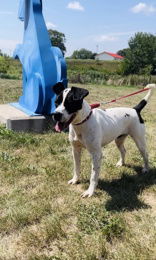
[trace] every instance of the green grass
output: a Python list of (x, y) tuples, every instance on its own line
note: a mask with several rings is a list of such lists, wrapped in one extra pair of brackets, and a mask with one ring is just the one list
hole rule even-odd
[(68, 79), (70, 83), (93, 84), (104, 85), (125, 86), (132, 86), (139, 85), (144, 86), (149, 83), (156, 83), (156, 76), (148, 75), (135, 75), (123, 76), (121, 72), (121, 61), (105, 61), (89, 60), (85, 60), (67, 59)]
[[(91, 160), (86, 150), (83, 154), (82, 161), (81, 183), (75, 186), (68, 185), (67, 181), (72, 177), (73, 163), (71, 155), (71, 149), (67, 133), (56, 134), (52, 130), (43, 134), (25, 133), (15, 133), (0, 126), (0, 242), (0, 259), (7, 260), (21, 259), (28, 260), (97, 260), (101, 259), (116, 260), (141, 260), (155, 260), (156, 250), (156, 179), (156, 154), (155, 150), (156, 138), (155, 132), (156, 114), (155, 106), (156, 92), (142, 113), (147, 129), (147, 140), (151, 170), (148, 174), (141, 174), (142, 159), (130, 137), (126, 140), (127, 158), (127, 165), (120, 168), (115, 167), (119, 154), (113, 142), (103, 149), (104, 158), (103, 158), (99, 183), (95, 196), (91, 198), (83, 199), (79, 196), (88, 187), (91, 165)], [(87, 99), (89, 103), (109, 100), (135, 91), (139, 88), (117, 87), (98, 85), (77, 85), (86, 88), (91, 92)], [(5, 103), (16, 100), (21, 93), (21, 82), (0, 79), (0, 103)], [(144, 93), (105, 107), (116, 106), (135, 106), (145, 94)]]
[(0, 55), (0, 78), (11, 79), (21, 79), (22, 71), (22, 67), (19, 61), (20, 60), (14, 60), (13, 58), (5, 57), (1, 57)]
[[(94, 84), (103, 85), (126, 86), (131, 86), (139, 85), (144, 86), (149, 83), (156, 83), (156, 76), (150, 75), (135, 75), (123, 76), (121, 70), (121, 61), (106, 61), (88, 60), (90, 59), (85, 60), (81, 59), (82, 60), (72, 59), (66, 59), (68, 78), (68, 83), (85, 84)], [(9, 79), (22, 79), (22, 67), (19, 60), (15, 60), (11, 58), (0, 57), (0, 78)]]

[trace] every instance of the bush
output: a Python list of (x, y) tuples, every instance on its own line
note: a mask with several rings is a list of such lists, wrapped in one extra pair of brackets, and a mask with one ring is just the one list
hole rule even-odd
[(142, 74), (146, 73), (151, 74), (156, 74), (156, 36), (151, 34), (139, 32), (139, 33), (134, 34), (136, 35), (130, 39), (128, 45), (129, 43), (129, 48), (127, 49), (125, 54), (125, 58), (121, 64), (121, 73), (125, 75), (134, 74)]
[(6, 57), (0, 56), (0, 74), (3, 73), (4, 74), (5, 72), (6, 74), (9, 68), (9, 63), (8, 59), (4, 58)]
[(17, 60), (15, 60), (9, 57), (1, 56), (0, 57), (0, 78), (9, 79), (21, 79), (22, 75), (22, 67), (19, 61)]

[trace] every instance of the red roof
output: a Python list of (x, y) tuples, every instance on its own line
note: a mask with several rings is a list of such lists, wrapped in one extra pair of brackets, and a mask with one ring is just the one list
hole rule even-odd
[(104, 54), (104, 53), (109, 55), (115, 58), (119, 59), (123, 59), (124, 57), (117, 54), (112, 53), (108, 52), (103, 52), (99, 54), (96, 55)]

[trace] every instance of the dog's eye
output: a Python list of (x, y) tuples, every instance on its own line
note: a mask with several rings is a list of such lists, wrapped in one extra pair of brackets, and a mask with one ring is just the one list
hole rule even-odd
[(55, 103), (55, 107), (57, 108), (58, 107), (58, 103), (56, 101)]
[(58, 103), (58, 99), (56, 99), (55, 101), (55, 105), (57, 108), (59, 104)]
[(60, 96), (57, 96), (55, 102), (55, 106), (58, 107), (62, 102), (62, 95), (58, 95)]

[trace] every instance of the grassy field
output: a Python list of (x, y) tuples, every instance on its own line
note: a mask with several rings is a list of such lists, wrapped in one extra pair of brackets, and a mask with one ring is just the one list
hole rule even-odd
[[(156, 120), (156, 92), (142, 113), (147, 125), (147, 140), (151, 171), (147, 174), (141, 174), (142, 159), (130, 138), (126, 141), (127, 154), (126, 167), (115, 168), (119, 155), (114, 142), (103, 149), (104, 158), (102, 164), (99, 184), (95, 196), (89, 199), (83, 199), (79, 196), (88, 187), (90, 172), (90, 159), (88, 153), (84, 151), (82, 162), (82, 168), (81, 183), (75, 186), (68, 185), (67, 181), (71, 178), (73, 165), (70, 146), (67, 133), (58, 134), (50, 131), (43, 134), (23, 133), (17, 133), (7, 130), (2, 126), (0, 126), (0, 243), (0, 260), (118, 260), (156, 260), (156, 136), (155, 132)], [(87, 89), (91, 92), (87, 98), (90, 103), (107, 100), (124, 95), (137, 90), (137, 88), (84, 85), (78, 85)], [(12, 101), (16, 101), (21, 91), (21, 82), (13, 80), (0, 80), (0, 103), (6, 103)], [(144, 93), (121, 101), (115, 106), (134, 106), (140, 101)]]
[[(121, 69), (121, 61), (106, 61), (88, 60), (90, 59), (85, 60), (81, 59), (82, 60), (76, 59), (66, 59), (67, 68), (68, 72), (68, 82), (74, 84), (93, 84), (103, 85), (126, 86), (133, 86), (137, 85), (139, 86), (143, 86), (149, 83), (156, 83), (156, 75), (133, 75), (123, 76)], [(16, 60), (9, 58), (0, 57), (0, 78), (7, 79), (22, 79), (22, 68), (19, 60)]]

